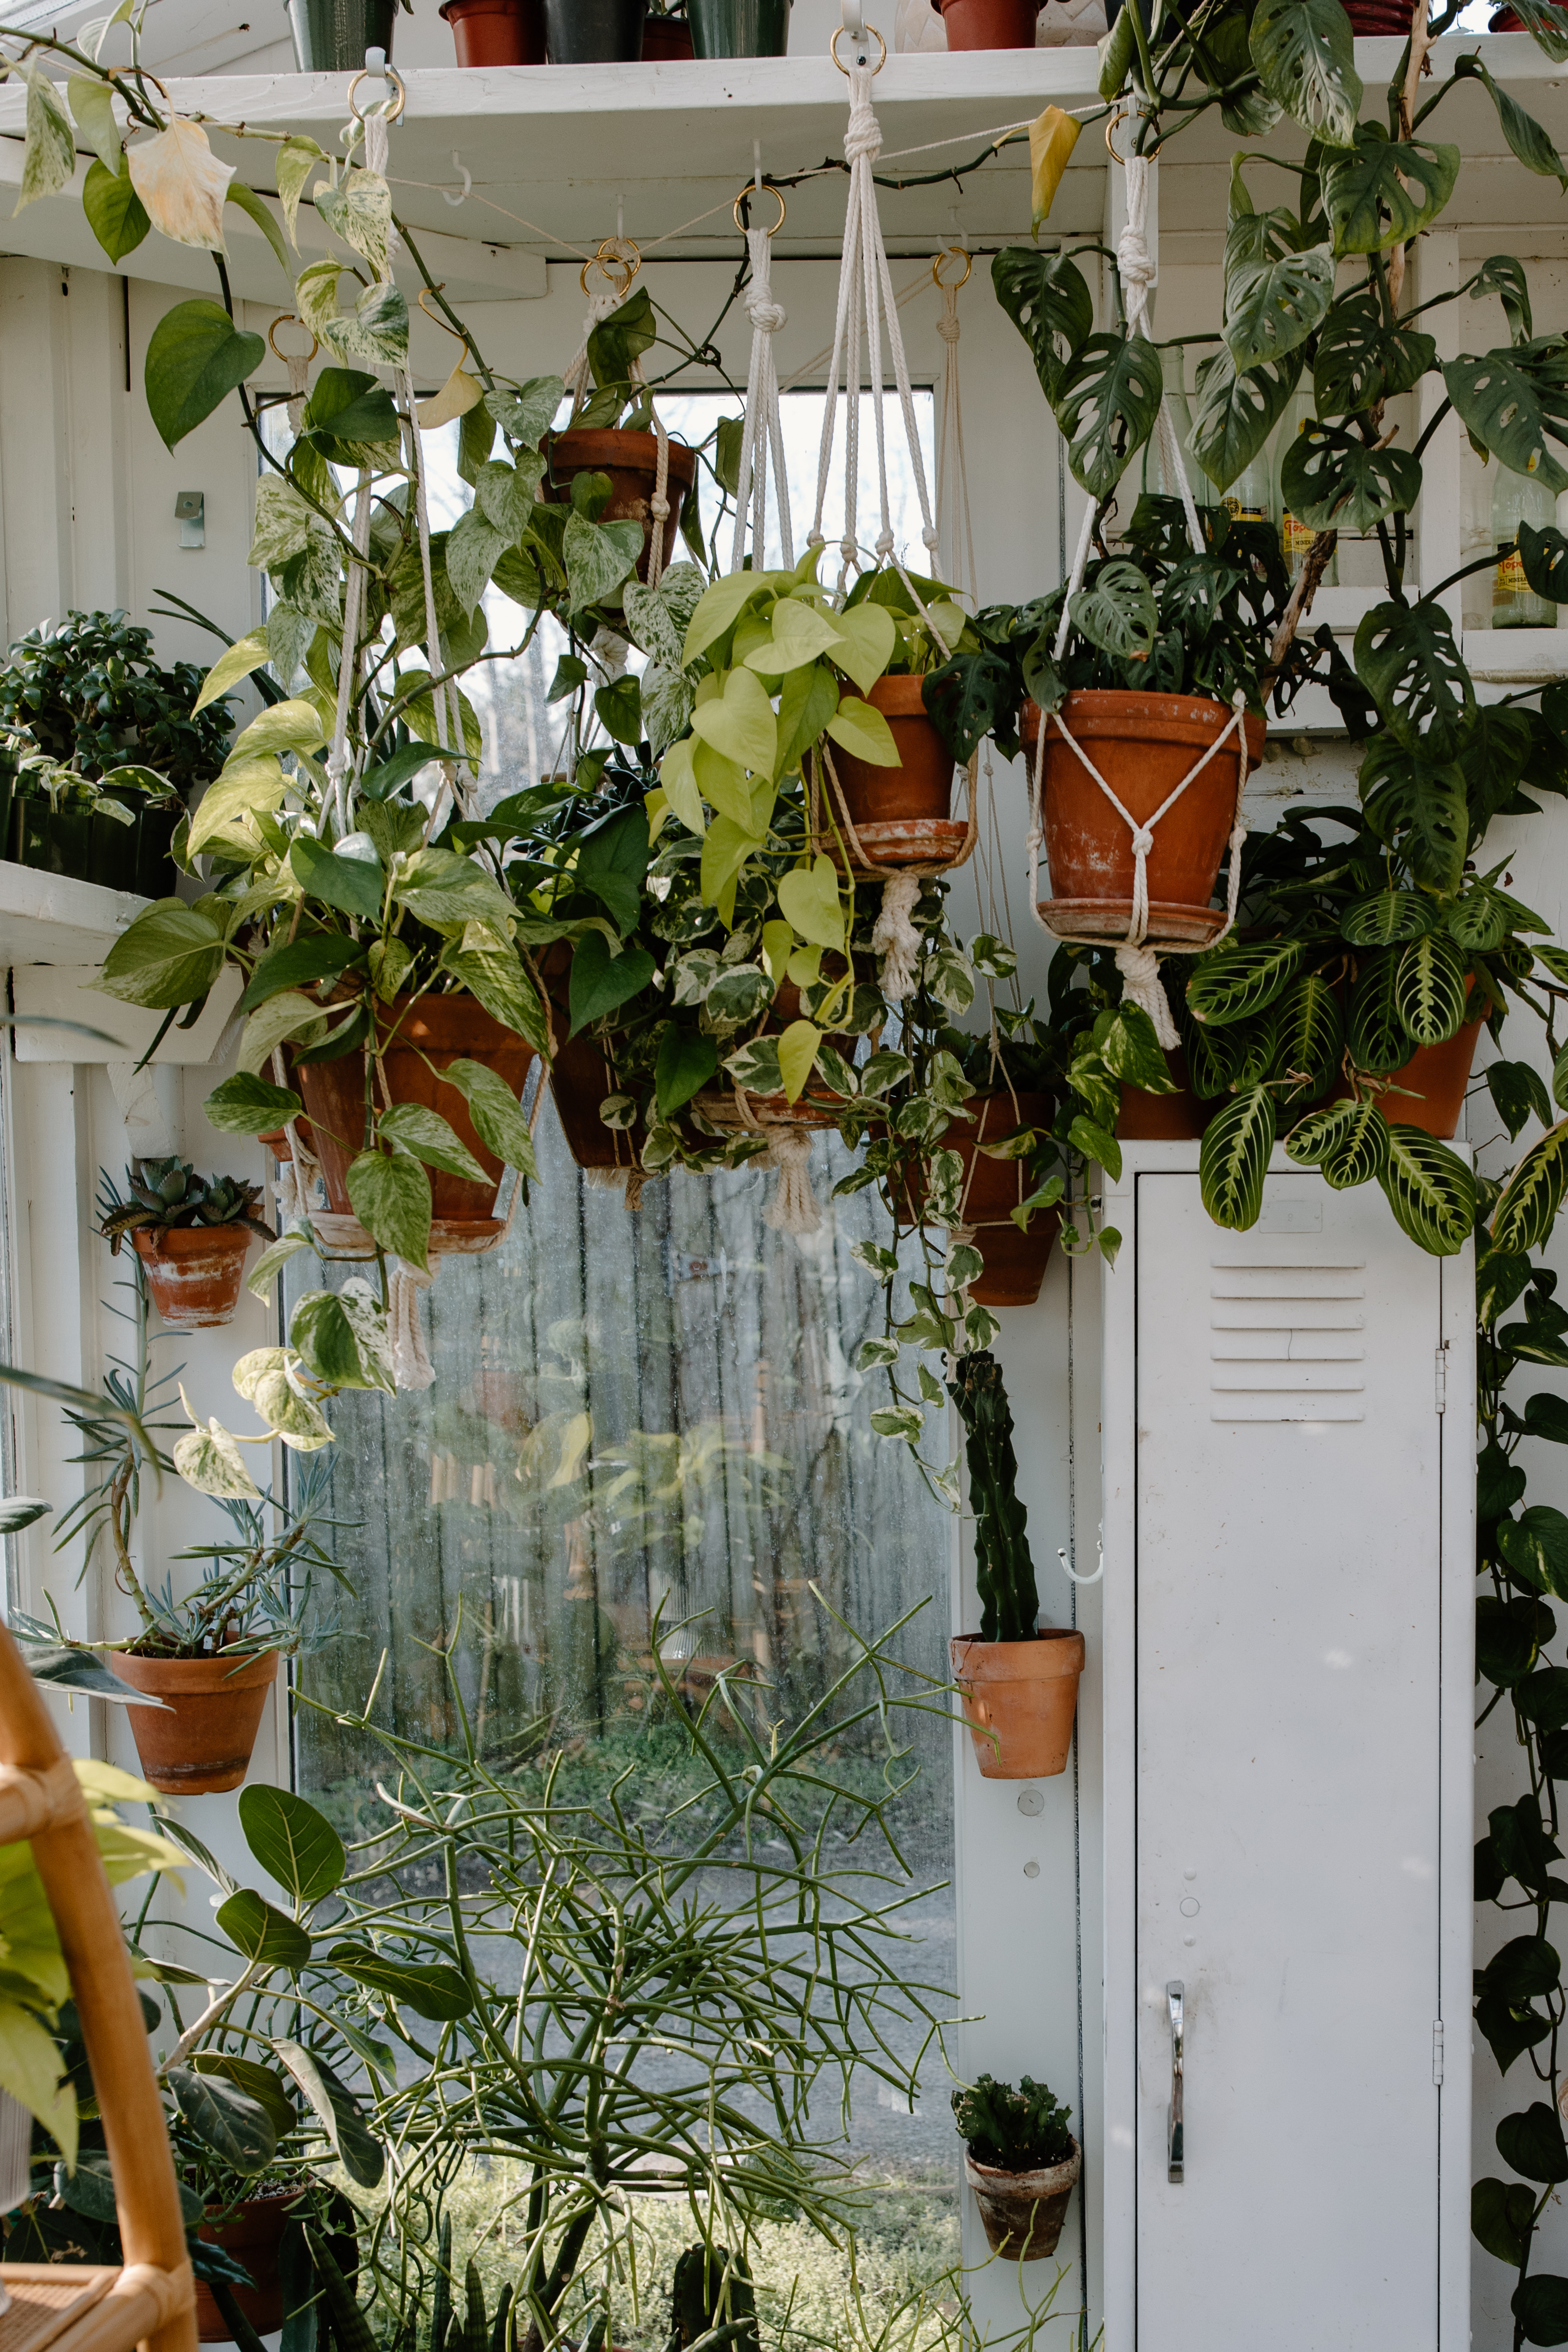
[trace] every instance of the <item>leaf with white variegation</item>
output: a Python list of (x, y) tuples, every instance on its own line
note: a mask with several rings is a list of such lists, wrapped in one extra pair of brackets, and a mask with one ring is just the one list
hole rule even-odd
[(26, 131), (19, 188), (14, 210), (16, 214), (37, 200), (58, 193), (70, 183), (76, 165), (76, 142), (71, 124), (54, 86), (36, 66), (26, 70)]
[(164, 131), (125, 150), (132, 184), (154, 227), (174, 242), (220, 253), (226, 252), (222, 205), (234, 170), (213, 155), (205, 130), (197, 123), (174, 114)]

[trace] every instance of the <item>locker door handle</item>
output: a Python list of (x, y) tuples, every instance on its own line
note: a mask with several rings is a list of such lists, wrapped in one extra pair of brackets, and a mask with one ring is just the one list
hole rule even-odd
[(1168, 2116), (1168, 2180), (1173, 2183), (1182, 2183), (1184, 2178), (1184, 1984), (1179, 1979), (1168, 1982), (1166, 1989), (1172, 2042), (1172, 2067), (1171, 2097)]

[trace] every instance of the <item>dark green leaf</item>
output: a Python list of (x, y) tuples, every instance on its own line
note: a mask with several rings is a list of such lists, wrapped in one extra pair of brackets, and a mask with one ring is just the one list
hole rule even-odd
[(1493, 100), (1501, 130), (1512, 152), (1526, 168), (1541, 176), (1557, 177), (1561, 188), (1568, 191), (1568, 172), (1546, 131), (1497, 82), (1478, 53), (1472, 52), (1457, 58), (1453, 70), (1455, 79), (1479, 79)]
[(1504, 2161), (1525, 2179), (1554, 2184), (1568, 2180), (1568, 2148), (1564, 2145), (1562, 2124), (1553, 2107), (1543, 2102), (1535, 2102), (1525, 2111), (1504, 2117), (1496, 2129), (1496, 2146)]
[(1495, 1538), (1497, 1550), (1513, 1575), (1537, 1591), (1549, 1592), (1558, 1599), (1568, 1599), (1568, 1517), (1551, 1506), (1536, 1505), (1525, 1509), (1518, 1521), (1504, 1519), (1498, 1524)]
[(1292, 517), (1315, 531), (1333, 528), (1363, 535), (1374, 530), (1378, 521), (1396, 511), (1409, 511), (1420, 498), (1422, 465), (1415, 456), (1393, 446), (1367, 446), (1353, 432), (1310, 420), (1297, 435), (1285, 457), (1280, 475), (1280, 496)]
[(1337, 0), (1262, 0), (1250, 20), (1251, 58), (1268, 92), (1315, 139), (1332, 148), (1347, 148), (1355, 135), (1363, 91), (1355, 68), (1353, 37), (1348, 17)]
[[(1484, 1996), (1475, 2004), (1474, 2021), (1489, 2046), (1500, 2074), (1505, 2074), (1516, 2059), (1552, 2032), (1551, 2021), (1528, 2006), (1517, 2007), (1496, 1996)], [(1480, 1888), (1488, 1883), (1481, 1864), (1477, 1874), (1477, 1901), (1496, 1900), (1496, 1893), (1481, 1893)], [(1488, 1849), (1490, 1842), (1483, 1841), (1477, 1854)], [(1521, 2189), (1515, 2193), (1527, 2198), (1530, 2192)]]
[(1388, 888), (1354, 901), (1346, 908), (1341, 919), (1342, 936), (1353, 946), (1382, 946), (1420, 938), (1433, 927), (1434, 912), (1430, 901), (1415, 892)]
[(1071, 595), (1068, 607), (1074, 627), (1089, 643), (1120, 661), (1145, 660), (1153, 647), (1159, 618), (1152, 590), (1144, 573), (1132, 562), (1119, 559), (1100, 564), (1091, 583)]
[(255, 2061), (211, 2050), (195, 2053), (189, 2063), (194, 2073), (225, 2079), (264, 2109), (279, 2140), (297, 2126), (299, 2116), (280, 2074)]
[(1471, 283), (1471, 299), (1492, 294), (1501, 302), (1513, 341), (1527, 343), (1533, 335), (1533, 320), (1527, 277), (1522, 265), (1512, 256), (1492, 256), (1481, 264)]
[(1303, 354), (1300, 346), (1244, 373), (1238, 373), (1228, 349), (1223, 348), (1198, 365), (1191, 450), (1217, 488), (1225, 490), (1263, 448), (1289, 402), (1301, 371)]
[(591, 893), (604, 905), (624, 936), (629, 936), (637, 928), (642, 903), (642, 890), (650, 856), (647, 816), (639, 805), (620, 812), (605, 824), (579, 838), (577, 857), (573, 877), (576, 888)]
[(1447, 1144), (1415, 1128), (1390, 1122), (1388, 1160), (1378, 1179), (1399, 1226), (1417, 1246), (1436, 1255), (1458, 1254), (1471, 1235), (1475, 1219), (1475, 1181), (1469, 1168)]
[(294, 2042), (281, 2039), (273, 2043), (276, 2053), (309, 2100), (351, 2179), (363, 2188), (378, 2186), (385, 2168), (385, 2151), (367, 2128), (357, 2099), (318, 2055)]
[(1076, 480), (1097, 499), (1110, 497), (1132, 457), (1147, 439), (1157, 419), (1163, 390), (1160, 353), (1143, 337), (1100, 333), (1088, 336), (1068, 365), (1054, 406), (1058, 424), (1068, 443), (1068, 462)]
[(289, 852), (289, 863), (295, 877), (309, 896), (340, 911), (363, 919), (379, 919), (385, 896), (386, 876), (378, 859), (336, 853), (306, 835), (296, 835)]
[(452, 2020), (468, 2013), (475, 1998), (467, 1979), (458, 1969), (442, 1964), (415, 1964), (389, 1957), (363, 1945), (343, 1943), (334, 1946), (327, 1956), (330, 1963), (355, 1980), (407, 2006), (418, 2015), (431, 2021)]
[(231, 2169), (247, 2175), (260, 2171), (272, 2161), (278, 2139), (269, 2116), (265, 2107), (225, 2078), (200, 2074), (184, 2065), (169, 2067), (165, 2078), (186, 2124)]
[(1326, 243), (1304, 251), (1269, 249), (1258, 251), (1247, 233), (1248, 220), (1277, 215), (1244, 215), (1233, 224), (1226, 242), (1224, 336), (1236, 367), (1243, 372), (1268, 360), (1277, 359), (1304, 341), (1322, 321), (1332, 299), (1335, 268)]
[(1540, 1392), (1528, 1399), (1522, 1416), (1526, 1433), (1532, 1437), (1557, 1444), (1568, 1444), (1568, 1402), (1550, 1392)]
[(228, 394), (251, 375), (265, 357), (266, 346), (260, 335), (237, 331), (220, 303), (197, 298), (178, 305), (162, 319), (150, 339), (143, 376), (147, 403), (159, 435), (170, 450), (216, 408)]
[(688, 1030), (671, 1021), (660, 1035), (656, 1075), (656, 1097), (658, 1113), (668, 1119), (715, 1076), (719, 1061), (715, 1038)]
[(360, 789), (370, 800), (387, 801), (426, 765), (445, 756), (437, 745), (416, 740), (405, 744), (389, 758), (368, 769), (361, 780)]
[(1321, 416), (1361, 414), (1410, 389), (1436, 363), (1436, 345), (1430, 334), (1407, 327), (1388, 329), (1376, 297), (1356, 295), (1336, 302), (1319, 333), (1313, 376), (1315, 404)]
[(1568, 488), (1568, 471), (1547, 446), (1548, 437), (1568, 441), (1568, 348), (1559, 337), (1546, 337), (1479, 355), (1462, 355), (1443, 364), (1446, 390), (1473, 441), (1514, 472), (1539, 479), (1555, 493)]
[(1476, 2181), (1471, 2191), (1471, 2224), (1473, 2236), (1489, 2252), (1513, 2269), (1522, 2266), (1535, 2200), (1531, 2191), (1519, 2183), (1506, 2183), (1493, 2177)]
[(1510, 2307), (1529, 2345), (1556, 2347), (1568, 2344), (1568, 2278), (1538, 2273), (1524, 2279), (1510, 2299)]
[(1551, 1126), (1553, 1109), (1539, 1074), (1527, 1063), (1498, 1062), (1489, 1066), (1484, 1076), (1494, 1105), (1512, 1140), (1516, 1138), (1532, 1115), (1538, 1117), (1543, 1126)]
[(1418, 1046), (1437, 1045), (1456, 1035), (1465, 1021), (1467, 1002), (1465, 964), (1447, 935), (1435, 931), (1405, 946), (1397, 963), (1394, 992), (1396, 1009), (1406, 1031)]
[(1537, 1249), (1551, 1231), (1568, 1181), (1568, 1121), (1558, 1123), (1532, 1145), (1509, 1178), (1493, 1217), (1491, 1230), (1494, 1243), (1507, 1253), (1526, 1253)]
[(1336, 256), (1379, 253), (1417, 236), (1442, 211), (1453, 191), (1461, 158), (1458, 146), (1417, 140), (1392, 142), (1377, 124), (1358, 124), (1353, 147), (1323, 157), (1322, 198), (1334, 232)]
[(1094, 307), (1089, 286), (1076, 264), (1064, 254), (1047, 254), (1027, 247), (1006, 247), (993, 256), (992, 271), (995, 298), (1027, 342), (1043, 391), (1053, 407), (1060, 395), (1067, 370), (1093, 330)]
[(589, 930), (577, 942), (574, 952), (569, 988), (572, 1034), (616, 1009), (647, 988), (654, 973), (654, 957), (644, 949), (629, 948), (613, 959), (602, 933)]
[(311, 1940), (308, 1932), (251, 1889), (240, 1889), (227, 1898), (216, 1914), (217, 1923), (246, 1958), (268, 1968), (296, 1969), (305, 1965), (311, 1953)]
[(643, 734), (640, 683), (636, 676), (624, 675), (596, 691), (594, 699), (595, 710), (606, 731), (615, 741), (635, 748)]
[(349, 1166), (346, 1181), (352, 1210), (384, 1251), (397, 1255), (420, 1270), (427, 1272), (427, 1249), (432, 1213), (432, 1196), (429, 1180), (419, 1162), (405, 1153), (387, 1153), (372, 1150), (361, 1153)]
[(1276, 1130), (1274, 1101), (1266, 1087), (1259, 1086), (1224, 1103), (1206, 1127), (1200, 1150), (1200, 1192), (1205, 1208), (1215, 1223), (1233, 1230), (1247, 1230), (1255, 1223), (1261, 1209), (1263, 1186)]
[(1568, 604), (1568, 537), (1552, 526), (1538, 530), (1521, 520), (1517, 533), (1517, 547), (1529, 585), (1539, 595), (1554, 604)]
[(1324, 1179), (1333, 1190), (1352, 1189), (1366, 1181), (1381, 1179), (1388, 1164), (1390, 1141), (1387, 1121), (1376, 1104), (1367, 1101), (1350, 1105), (1350, 1114), (1331, 1149), (1324, 1153), (1320, 1163)]
[(1400, 744), (1435, 765), (1452, 760), (1458, 749), (1460, 730), (1474, 707), (1474, 689), (1461, 658), (1447, 608), (1429, 597), (1411, 606), (1384, 601), (1364, 616), (1355, 632), (1354, 667)]
[[(1470, 835), (1470, 812), (1464, 771), (1456, 761), (1438, 766), (1404, 751), (1384, 732), (1373, 740), (1363, 761), (1360, 781), (1367, 823), (1378, 838), (1405, 853), (1415, 879), (1429, 890), (1447, 892), (1459, 887)], [(1467, 747), (1479, 714), (1474, 714), (1464, 731)]]
[(364, 957), (366, 945), (335, 930), (300, 938), (270, 950), (258, 959), (242, 1001), (242, 1011), (253, 1011), (270, 997), (287, 989), (300, 989), (324, 978), (334, 978)]
[(237, 1802), (239, 1826), (254, 1859), (302, 1906), (313, 1905), (338, 1886), (347, 1864), (342, 1840), (328, 1820), (310, 1802), (290, 1790), (256, 1782), (243, 1789)]
[(1227, 946), (1195, 961), (1187, 989), (1187, 1006), (1194, 1020), (1210, 1028), (1220, 1028), (1246, 1019), (1278, 1000), (1297, 972), (1307, 952), (1301, 940), (1281, 940), (1240, 946)]
[(96, 238), (112, 264), (117, 264), (142, 243), (152, 224), (131, 180), (128, 166), (114, 173), (99, 158), (89, 165), (82, 191), (83, 210)]

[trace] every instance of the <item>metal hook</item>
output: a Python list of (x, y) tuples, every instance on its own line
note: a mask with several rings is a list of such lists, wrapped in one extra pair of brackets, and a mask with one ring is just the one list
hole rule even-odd
[[(294, 313), (283, 313), (275, 318), (268, 331), (268, 341), (275, 355), (286, 363), (291, 355), (285, 353), (276, 343), (276, 333), (279, 327), (288, 323), (304, 324)], [(319, 341), (313, 332), (310, 352), (303, 356), (307, 363), (315, 357), (320, 348)], [(308, 328), (304, 328), (304, 331), (312, 331)]]
[(1058, 1548), (1058, 1556), (1065, 1573), (1076, 1585), (1088, 1586), (1100, 1582), (1104, 1573), (1102, 1528), (1097, 1541), (1098, 1567), (1092, 1575), (1079, 1575), (1074, 1569), (1064, 1548)]
[(461, 174), (462, 184), (461, 193), (454, 194), (443, 188), (440, 192), (446, 204), (454, 208), (460, 206), (471, 192), (472, 177), (468, 168), (462, 165), (458, 151), (452, 150), (452, 161), (454, 167)]
[[(830, 54), (836, 66), (847, 77), (850, 69), (837, 57), (837, 43), (844, 32), (850, 31), (862, 46), (857, 63), (863, 67), (868, 63), (868, 58), (863, 44), (868, 37), (878, 43), (879, 55), (874, 72), (879, 72), (888, 54), (885, 39), (876, 26), (862, 27), (858, 33), (852, 26), (843, 25), (836, 28), (830, 42)], [(843, 0), (847, 10), (853, 4), (853, 0)]]
[[(967, 284), (973, 269), (973, 257), (964, 247), (953, 244), (936, 257), (932, 264), (932, 278), (938, 288), (946, 290), (950, 283), (952, 290), (956, 291)], [(942, 264), (950, 259), (963, 262), (963, 274), (952, 281), (944, 281), (941, 274)]]
[[(595, 255), (583, 266), (580, 275), (580, 285), (586, 295), (589, 273), (597, 268), (614, 288), (618, 299), (624, 299), (641, 266), (640, 251), (632, 239), (605, 239), (601, 244)], [(623, 281), (617, 288), (615, 283), (616, 273), (624, 273)]]

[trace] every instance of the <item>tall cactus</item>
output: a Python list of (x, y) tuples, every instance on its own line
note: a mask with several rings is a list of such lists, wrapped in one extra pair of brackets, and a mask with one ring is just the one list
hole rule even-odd
[(989, 1350), (959, 1357), (949, 1390), (965, 1425), (971, 1505), (974, 1514), (977, 1581), (982, 1608), (981, 1638), (986, 1641), (1023, 1641), (1035, 1636), (1040, 1599), (1026, 1534), (1026, 1512), (1016, 1494), (1017, 1464), (1013, 1441), (1013, 1422), (999, 1366)]

